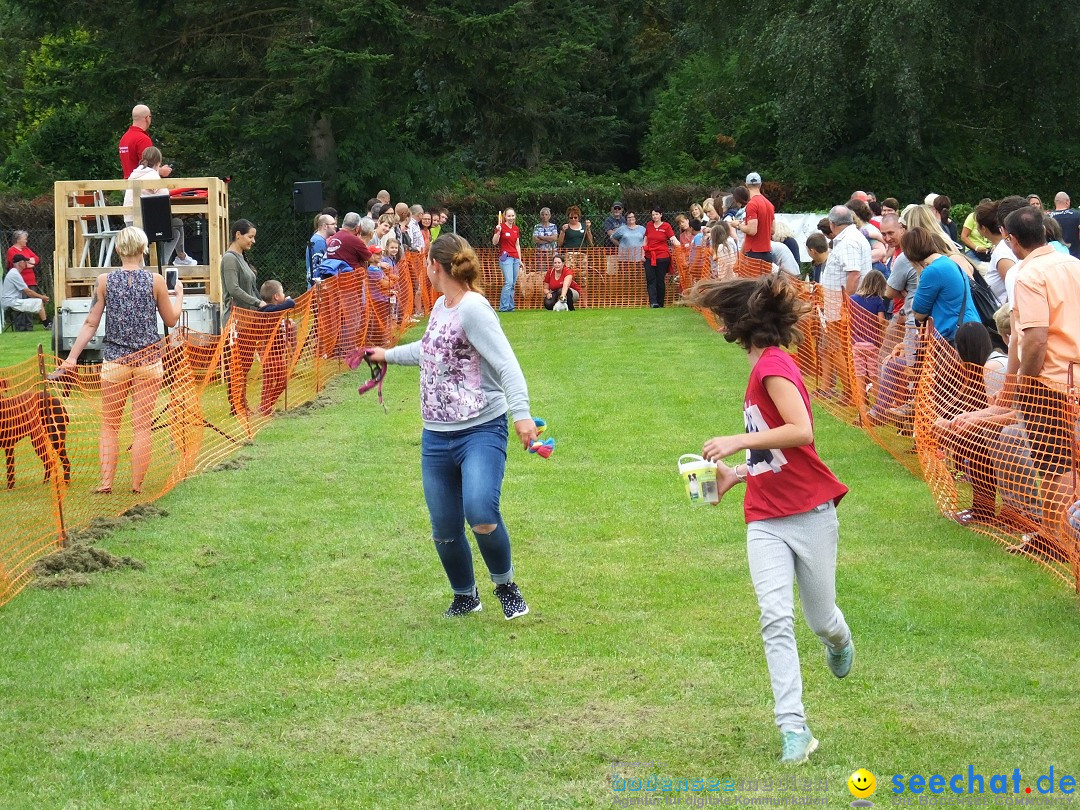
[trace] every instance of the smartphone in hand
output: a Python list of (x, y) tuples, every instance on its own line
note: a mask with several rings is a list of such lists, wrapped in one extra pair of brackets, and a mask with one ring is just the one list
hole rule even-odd
[(178, 271), (176, 267), (165, 268), (165, 280), (167, 288), (170, 291), (175, 290), (178, 280)]

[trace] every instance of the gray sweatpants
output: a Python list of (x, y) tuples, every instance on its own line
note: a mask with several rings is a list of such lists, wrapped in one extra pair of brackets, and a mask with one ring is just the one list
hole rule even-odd
[(186, 255), (185, 244), (184, 225), (183, 221), (178, 217), (172, 217), (171, 222), (173, 230), (172, 233), (172, 239), (166, 243), (162, 247), (159, 255), (162, 265), (168, 264), (174, 251), (178, 254), (183, 253)]
[(842, 613), (835, 603), (835, 579), (838, 533), (835, 505), (830, 501), (804, 513), (785, 517), (750, 522), (747, 526), (747, 545), (749, 566), (761, 613), (760, 624), (774, 697), (776, 725), (783, 731), (800, 731), (805, 724), (800, 666), (794, 631), (794, 585), (797, 581), (804, 615), (809, 626), (825, 644), (834, 649), (842, 648), (850, 640), (850, 632)]

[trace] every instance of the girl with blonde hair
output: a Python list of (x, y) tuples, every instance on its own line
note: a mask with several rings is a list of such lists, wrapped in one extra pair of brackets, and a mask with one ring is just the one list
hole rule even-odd
[(171, 292), (161, 275), (148, 271), (142, 264), (148, 241), (146, 235), (140, 228), (127, 227), (117, 236), (115, 248), (121, 258), (121, 267), (98, 276), (88, 316), (61, 368), (67, 371), (75, 369), (79, 356), (96, 333), (102, 315), (106, 318), (101, 372), (102, 424), (99, 445), (100, 482), (94, 493), (111, 494), (119, 456), (119, 431), (124, 409), (130, 395), (132, 404), (131, 492), (139, 495), (150, 461), (153, 412), (163, 377), (161, 338), (157, 329), (157, 316), (167, 328), (174, 326), (182, 315), (183, 287), (179, 281)]

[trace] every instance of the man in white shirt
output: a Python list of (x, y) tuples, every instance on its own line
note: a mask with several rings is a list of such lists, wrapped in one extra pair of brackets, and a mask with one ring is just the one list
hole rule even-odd
[(832, 246), (820, 281), (824, 294), (824, 314), (826, 325), (824, 338), (822, 384), (818, 392), (827, 399), (839, 398), (834, 386), (838, 372), (842, 379), (845, 391), (843, 401), (850, 402), (851, 383), (847, 371), (845, 336), (842, 321), (844, 294), (854, 294), (862, 277), (872, 269), (870, 244), (855, 225), (852, 211), (844, 205), (836, 205), (830, 211), (828, 217), (832, 235)]
[(32, 290), (26, 283), (22, 276), (22, 271), (27, 267), (27, 259), (21, 254), (16, 254), (13, 258), (13, 267), (7, 271), (0, 289), (0, 306), (5, 310), (13, 310), (21, 313), (36, 314), (45, 328), (51, 328), (51, 322), (48, 318), (44, 306), (49, 299), (47, 295)]

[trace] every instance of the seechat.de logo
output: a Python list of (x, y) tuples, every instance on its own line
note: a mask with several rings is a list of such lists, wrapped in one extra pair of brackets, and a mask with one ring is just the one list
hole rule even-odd
[(850, 806), (856, 808), (864, 808), (873, 807), (873, 802), (869, 801), (869, 797), (873, 795), (876, 789), (876, 780), (873, 774), (865, 768), (860, 768), (851, 774), (847, 782), (849, 792), (855, 797), (855, 801), (851, 802)]

